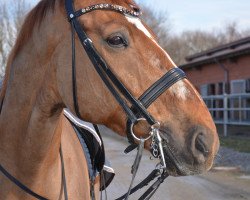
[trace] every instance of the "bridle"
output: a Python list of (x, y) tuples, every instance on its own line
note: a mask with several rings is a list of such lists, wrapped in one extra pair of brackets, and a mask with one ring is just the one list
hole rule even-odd
[[(116, 76), (108, 65), (98, 52), (77, 19), (84, 14), (97, 10), (115, 11), (121, 14), (137, 18), (141, 15), (138, 10), (132, 10), (118, 5), (106, 4), (98, 4), (75, 11), (73, 5), (73, 0), (65, 0), (65, 6), (68, 18), (71, 25), (72, 35), (72, 85), (74, 108), (77, 117), (81, 118), (77, 98), (76, 70), (75, 47), (75, 32), (76, 32), (80, 41), (95, 69), (109, 90), (123, 109), (127, 116), (127, 135), (128, 139), (131, 144), (125, 151), (127, 153), (138, 147), (137, 155), (134, 163), (132, 167), (133, 177), (128, 191), (126, 194), (119, 198), (119, 200), (128, 199), (129, 195), (146, 185), (155, 178), (159, 176), (157, 180), (142, 196), (139, 200), (143, 200), (150, 199), (160, 185), (168, 175), (166, 172), (166, 165), (162, 145), (162, 140), (159, 133), (160, 123), (155, 120), (150, 114), (147, 109), (156, 99), (170, 87), (177, 82), (185, 78), (186, 78), (185, 74), (180, 68), (174, 68), (170, 70), (150, 87), (138, 98), (137, 100)], [(160, 162), (156, 169), (152, 171), (150, 175), (139, 184), (132, 189), (133, 182), (139, 166), (145, 141), (152, 138), (151, 148), (153, 156), (160, 159)], [(10, 174), (0, 165), (0, 171), (16, 185), (27, 193), (38, 199), (46, 200), (47, 199), (35, 193)], [(138, 138), (134, 133), (133, 128), (139, 121), (146, 121), (152, 127), (147, 138)], [(68, 199), (67, 194), (66, 180), (64, 172), (64, 167), (61, 147), (60, 152), (62, 164), (62, 176), (65, 199)], [(139, 142), (138, 146), (135, 141)], [(127, 103), (129, 102), (132, 107)]]
[[(115, 11), (124, 15), (128, 15), (132, 17), (138, 18), (140, 16), (140, 12), (131, 10), (121, 6), (109, 4), (98, 4), (91, 6), (75, 11), (73, 5), (73, 0), (65, 0), (65, 5), (68, 18), (71, 25), (72, 31), (72, 74), (73, 96), (74, 107), (76, 115), (81, 119), (77, 97), (76, 72), (75, 64), (76, 66), (75, 57), (75, 38), (74, 36), (76, 32), (80, 41), (95, 69), (109, 90), (123, 109), (127, 116), (128, 121), (127, 126), (128, 137), (130, 143), (134, 143), (134, 139), (136, 140), (140, 140), (140, 138), (137, 138), (133, 132), (133, 128), (139, 121), (144, 120), (148, 122), (152, 129), (159, 126), (157, 121), (150, 114), (147, 109), (156, 99), (170, 87), (177, 82), (185, 78), (185, 74), (182, 70), (178, 68), (174, 68), (170, 70), (162, 77), (143, 93), (137, 100), (124, 85), (116, 76), (108, 65), (98, 52), (94, 46), (91, 40), (86, 33), (79, 22), (78, 17), (90, 12), (97, 10)], [(131, 108), (127, 102), (129, 102), (132, 106)]]
[[(73, 0), (65, 0), (65, 6), (68, 18), (71, 25), (72, 37), (72, 85), (74, 108), (77, 117), (81, 118), (77, 97), (76, 70), (75, 45), (75, 32), (77, 33), (79, 40), (98, 74), (106, 86), (127, 115), (127, 134), (128, 140), (131, 145), (124, 151), (127, 153), (138, 147), (137, 155), (133, 166), (132, 165), (133, 177), (128, 192), (123, 197), (127, 199), (131, 193), (133, 181), (138, 169), (144, 146), (144, 142), (152, 137), (151, 147), (153, 156), (160, 159), (159, 168), (161, 170), (160, 177), (157, 182), (158, 186), (146, 194), (144, 199), (149, 199), (158, 187), (164, 180), (168, 176), (166, 172), (166, 164), (162, 144), (162, 139), (159, 133), (160, 123), (155, 120), (147, 110), (148, 107), (163, 93), (174, 84), (182, 79), (186, 78), (185, 73), (177, 67), (170, 70), (150, 87), (137, 99), (132, 94), (118, 78), (98, 52), (93, 43), (78, 20), (79, 17), (90, 12), (98, 10), (118, 12), (118, 13), (132, 17), (137, 18), (139, 17), (141, 13), (138, 9), (128, 9), (120, 5), (106, 4), (97, 4), (75, 11), (73, 4)], [(147, 138), (138, 138), (134, 133), (134, 126), (141, 121), (145, 121), (152, 127)], [(129, 106), (128, 102), (132, 105), (133, 106)], [(135, 141), (139, 142), (138, 146)]]

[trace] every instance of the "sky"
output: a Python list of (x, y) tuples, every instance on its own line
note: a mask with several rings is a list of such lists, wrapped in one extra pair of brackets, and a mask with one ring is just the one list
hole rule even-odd
[(166, 12), (170, 21), (172, 25), (172, 29), (177, 32), (181, 32), (184, 30), (193, 30), (195, 29), (212, 31), (216, 28), (222, 28), (224, 24), (232, 22), (236, 22), (238, 24), (238, 28), (242, 30), (246, 29), (250, 29), (250, 0), (206, 0), (208, 1), (200, 0), (141, 0), (137, 0), (138, 3), (143, 4), (150, 7), (156, 11), (162, 12)]
[[(250, 0), (187, 0), (135, 0), (140, 4), (145, 5), (150, 7), (157, 12), (166, 13), (170, 22), (171, 26), (171, 30), (176, 33), (180, 33), (185, 30), (201, 30), (212, 31), (216, 29), (221, 29), (226, 24), (232, 22), (236, 22), (240, 30), (250, 29)], [(39, 1), (37, 0), (26, 0), (32, 3), (33, 5)]]

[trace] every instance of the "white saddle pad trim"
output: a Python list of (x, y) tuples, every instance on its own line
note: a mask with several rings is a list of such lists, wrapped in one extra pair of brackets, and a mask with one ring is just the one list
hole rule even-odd
[(101, 146), (102, 146), (102, 142), (94, 127), (92, 123), (86, 122), (78, 118), (72, 114), (68, 108), (65, 108), (63, 111), (65, 116), (73, 123), (77, 126), (87, 130), (93, 135), (99, 144)]

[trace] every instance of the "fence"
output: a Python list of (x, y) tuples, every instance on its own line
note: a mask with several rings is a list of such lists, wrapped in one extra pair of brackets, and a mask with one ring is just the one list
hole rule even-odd
[(228, 125), (239, 125), (250, 126), (250, 94), (246, 93), (242, 94), (226, 94), (222, 95), (204, 96), (203, 98), (205, 102), (208, 107), (211, 114), (216, 124), (222, 124), (224, 128), (224, 136), (227, 136), (227, 131)]

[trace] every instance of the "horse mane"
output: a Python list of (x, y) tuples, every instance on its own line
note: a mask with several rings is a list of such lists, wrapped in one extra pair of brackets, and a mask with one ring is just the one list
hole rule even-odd
[[(4, 79), (3, 80), (2, 87), (0, 93), (0, 108), (1, 108), (1, 105), (3, 102), (6, 91), (8, 79), (9, 79), (10, 71), (11, 66), (14, 59), (20, 51), (26, 42), (28, 41), (32, 34), (35, 27), (36, 26), (40, 27), (39, 26), (49, 10), (50, 10), (54, 11), (56, 2), (57, 1), (59, 2), (59, 6), (62, 7), (64, 6), (64, 0), (42, 0), (30, 11), (25, 19), (17, 38), (14, 46), (11, 52), (7, 62)], [(124, 0), (124, 4), (125, 3), (129, 5), (133, 5), (136, 9), (137, 7), (136, 3), (132, 0)], [(111, 2), (116, 4), (118, 0), (112, 0)], [(1, 114), (1, 109), (0, 112)]]
[[(18, 35), (14, 46), (9, 56), (7, 63), (4, 77), (2, 87), (0, 93), (0, 106), (3, 101), (6, 91), (8, 79), (9, 79), (10, 71), (11, 66), (14, 59), (31, 36), (33, 32), (35, 26), (39, 26), (49, 10), (50, 10), (54, 11), (56, 0), (41, 0), (27, 15), (22, 26), (20, 31)], [(61, 7), (63, 4), (63, 0), (58, 0)]]

